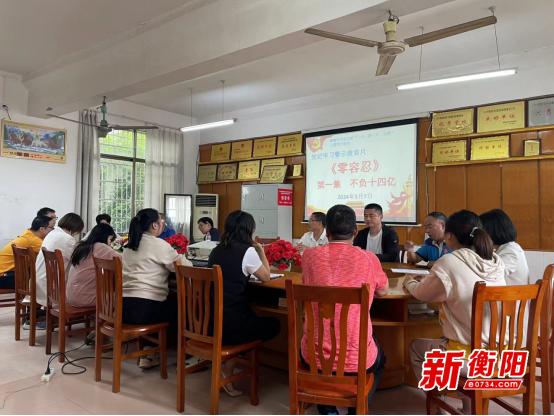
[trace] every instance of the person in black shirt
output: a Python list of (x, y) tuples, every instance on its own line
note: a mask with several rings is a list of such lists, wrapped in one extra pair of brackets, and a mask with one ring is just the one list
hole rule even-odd
[(209, 217), (201, 217), (197, 222), (199, 230), (204, 234), (204, 240), (216, 241), (220, 241), (220, 235), (218, 230), (214, 227), (213, 220)]
[(392, 228), (388, 227), (382, 223), (383, 217), (383, 212), (382, 207), (378, 204), (372, 203), (365, 206), (364, 211), (364, 220), (367, 227), (358, 233), (354, 240), (353, 245), (372, 252), (378, 257), (381, 262), (398, 262), (399, 254), (400, 249), (398, 243), (399, 240), (396, 231)]

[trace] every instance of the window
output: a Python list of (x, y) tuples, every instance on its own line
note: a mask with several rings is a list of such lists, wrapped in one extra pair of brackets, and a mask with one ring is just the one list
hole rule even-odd
[(130, 130), (128, 131), (113, 131), (104, 138), (100, 138), (100, 189), (99, 212), (109, 214), (112, 218), (112, 226), (117, 233), (127, 233), (131, 218), (144, 206), (145, 170), (145, 158), (146, 136), (145, 132), (138, 130)]

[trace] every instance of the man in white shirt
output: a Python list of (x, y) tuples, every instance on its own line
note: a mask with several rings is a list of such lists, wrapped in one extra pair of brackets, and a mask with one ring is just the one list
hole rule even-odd
[(302, 252), (304, 248), (310, 248), (314, 247), (327, 245), (328, 241), (325, 228), (326, 224), (326, 217), (325, 213), (321, 212), (315, 212), (310, 216), (309, 223), (310, 231), (305, 233), (301, 238), (298, 245), (298, 249)]

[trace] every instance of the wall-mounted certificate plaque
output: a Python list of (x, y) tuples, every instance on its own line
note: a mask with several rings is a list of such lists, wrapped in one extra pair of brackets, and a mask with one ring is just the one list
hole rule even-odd
[(265, 166), (262, 172), (261, 178), (260, 179), (260, 183), (283, 183), (286, 175), (287, 168), (286, 164), (281, 166)]
[(258, 139), (254, 140), (253, 158), (271, 156), (275, 155), (276, 147), (276, 141), (277, 141), (276, 137), (270, 137), (266, 138)]
[(230, 163), (228, 164), (222, 164), (218, 165), (217, 172), (217, 181), (236, 180), (237, 178), (237, 163)]
[(284, 165), (285, 163), (285, 158), (277, 158), (273, 159), (267, 159), (261, 160), (261, 165), (260, 169), (263, 173), (263, 170), (265, 166), (276, 165)]
[(524, 141), (524, 156), (536, 156), (540, 155), (541, 151), (540, 140), (533, 139), (529, 139)]
[(505, 158), (509, 158), (509, 152), (510, 148), (509, 143), (510, 135), (505, 135), (501, 136), (477, 138), (471, 140), (471, 160), (481, 160)]
[(252, 153), (252, 140), (245, 140), (239, 141), (232, 142), (231, 155), (231, 160), (251, 159)]
[(529, 100), (528, 103), (528, 109), (529, 127), (539, 126), (544, 125), (550, 125), (554, 124), (554, 97), (541, 98), (543, 99)]
[(284, 155), (298, 154), (302, 152), (302, 136), (301, 132), (296, 134), (286, 135), (282, 136), (278, 136), (277, 152), (277, 156)]
[(433, 143), (432, 150), (432, 163), (437, 164), (461, 161), (467, 160), (467, 155), (466, 140), (459, 140), (455, 141), (440, 142)]
[(294, 166), (293, 164), (292, 176), (294, 177), (298, 177), (302, 175), (302, 165), (300, 164), (295, 164)]
[(211, 156), (210, 161), (212, 162), (223, 161), (228, 161), (230, 156), (231, 143), (221, 143), (219, 144), (213, 144), (211, 147)]
[(213, 164), (215, 165), (202, 165), (198, 166), (198, 170), (197, 183), (205, 183), (212, 182), (216, 180), (216, 175), (217, 165)]
[(525, 126), (525, 101), (518, 101), (495, 105), (480, 107), (477, 108), (477, 132), (487, 132), (505, 130), (524, 128)]
[(443, 112), (435, 112), (432, 116), (432, 137), (439, 137), (457, 135), (470, 134), (474, 132), (474, 109), (472, 108)]
[(259, 178), (259, 174), (260, 160), (255, 160), (253, 161), (239, 162), (238, 175), (238, 179), (241, 180), (250, 180), (248, 179), (256, 180)]

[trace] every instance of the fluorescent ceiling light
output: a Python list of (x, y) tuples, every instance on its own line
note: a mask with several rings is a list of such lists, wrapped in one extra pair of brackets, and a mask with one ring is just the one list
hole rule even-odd
[(458, 76), (454, 77), (417, 82), (397, 85), (397, 90), (405, 90), (439, 85), (462, 82), (483, 79), (506, 76), (513, 75), (517, 73), (516, 69), (508, 69), (504, 70), (500, 70), (467, 75)]
[(199, 130), (212, 128), (225, 126), (233, 124), (237, 121), (234, 117), (233, 119), (230, 119), (213, 122), (195, 125), (190, 126), (186, 127), (182, 127), (180, 130), (183, 132), (189, 132)]

